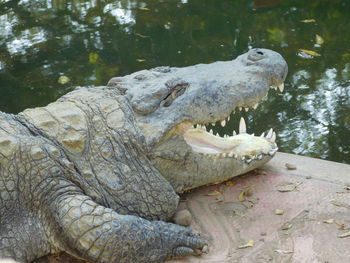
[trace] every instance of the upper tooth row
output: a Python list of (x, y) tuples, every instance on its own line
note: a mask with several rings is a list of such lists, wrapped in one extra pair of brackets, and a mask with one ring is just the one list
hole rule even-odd
[[(275, 89), (275, 90), (279, 89), (281, 93), (282, 91), (283, 93), (284, 87), (284, 83), (282, 83), (282, 84), (276, 87), (271, 87)], [(226, 120), (223, 120), (220, 122), (222, 127), (226, 127), (225, 126), (228, 121), (229, 123), (230, 117), (229, 115), (227, 118), (227, 122)], [(244, 109), (247, 113), (249, 110), (249, 106), (247, 107), (238, 107), (238, 110), (241, 111)], [(255, 110), (256, 108), (257, 110), (258, 104), (259, 103), (256, 103), (256, 104), (251, 107)], [(215, 123), (212, 123), (212, 126), (215, 126)]]
[[(265, 132), (264, 132), (259, 136), (265, 138), (273, 142), (275, 142), (276, 138), (276, 134), (273, 130), (272, 127), (267, 133), (265, 137)], [(241, 117), (239, 125), (239, 134), (247, 133), (246, 123), (243, 117)], [(206, 127), (203, 125), (199, 125), (198, 123), (197, 128), (206, 131)], [(211, 129), (210, 129), (209, 133), (213, 134), (213, 130)], [(235, 136), (236, 134), (236, 133), (234, 130), (232, 136)], [(230, 137), (228, 135), (224, 135), (224, 138)], [(218, 132), (217, 134), (216, 132), (216, 136), (219, 136)], [(255, 135), (253, 134), (252, 134), (253, 136)]]
[[(229, 116), (225, 119), (220, 121), (221, 126), (223, 127), (227, 126), (226, 125), (230, 120), (230, 116)], [(249, 111), (249, 107), (238, 107), (238, 110), (242, 111), (240, 110), (245, 109), (246, 113), (247, 112)], [(258, 107), (258, 103), (257, 103), (251, 108), (256, 109)], [(215, 121), (213, 124), (212, 122), (212, 126), (215, 126), (216, 125)]]

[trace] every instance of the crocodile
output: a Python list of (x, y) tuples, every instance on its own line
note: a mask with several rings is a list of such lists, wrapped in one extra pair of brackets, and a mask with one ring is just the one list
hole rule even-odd
[(271, 130), (259, 136), (247, 133), (245, 121), (241, 118), (238, 134), (221, 136), (213, 133), (211, 129), (214, 125), (224, 126), (234, 110), (254, 108), (267, 94), (270, 87), (282, 90), (287, 73), (287, 65), (280, 53), (256, 47), (230, 61), (222, 61), (179, 68), (165, 66), (136, 72), (125, 76), (112, 78), (106, 86), (92, 87), (78, 87), (47, 106), (27, 109), (17, 115), (0, 112), (0, 258), (10, 258), (22, 262), (30, 262), (45, 255), (63, 251), (75, 257), (92, 262), (162, 262), (168, 259), (201, 253), (208, 243), (202, 237), (189, 228), (169, 222), (176, 210), (179, 200), (178, 193), (204, 185), (221, 182), (254, 169), (269, 161), (277, 151), (276, 134)]

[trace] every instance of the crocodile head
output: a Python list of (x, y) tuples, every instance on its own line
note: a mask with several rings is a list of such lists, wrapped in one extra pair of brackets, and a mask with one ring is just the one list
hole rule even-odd
[(247, 108), (256, 108), (258, 104), (267, 94), (270, 87), (278, 88), (283, 92), (283, 83), (287, 74), (287, 64), (281, 55), (273, 51), (265, 49), (253, 49), (233, 60), (208, 64), (202, 64), (181, 68), (161, 67), (149, 70), (140, 71), (127, 76), (115, 78), (110, 81), (109, 86), (117, 87), (120, 91), (128, 97), (135, 113), (135, 119), (144, 136), (149, 157), (156, 167), (178, 192), (202, 185), (223, 181), (256, 168), (270, 160), (278, 150), (275, 141), (276, 136), (272, 129), (267, 133), (259, 137), (246, 133), (245, 119), (241, 119), (238, 132), (222, 138), (211, 131), (212, 126), (219, 125), (225, 126), (231, 115), (238, 109)]

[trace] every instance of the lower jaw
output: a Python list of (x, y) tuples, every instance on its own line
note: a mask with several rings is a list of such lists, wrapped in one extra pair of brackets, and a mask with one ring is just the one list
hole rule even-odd
[(259, 160), (255, 160), (248, 163), (245, 161), (228, 157), (209, 158), (205, 156), (193, 153), (186, 155), (186, 161), (172, 160), (169, 159), (157, 158), (153, 160), (154, 165), (172, 186), (177, 193), (181, 193), (197, 187), (221, 183), (239, 175), (246, 173), (260, 167), (269, 161), (274, 156), (266, 155)]

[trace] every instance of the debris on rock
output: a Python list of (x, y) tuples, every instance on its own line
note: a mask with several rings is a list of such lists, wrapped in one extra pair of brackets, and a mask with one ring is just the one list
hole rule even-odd
[(70, 80), (67, 76), (62, 75), (62, 76), (59, 77), (57, 83), (58, 81), (58, 83), (63, 85), (68, 83)]
[(341, 207), (349, 208), (350, 206), (347, 204), (343, 202), (338, 201), (334, 199), (332, 199), (331, 201), (330, 199), (330, 203), (336, 206)]
[(295, 170), (298, 168), (294, 165), (289, 163), (285, 163), (286, 168), (289, 170)]
[(253, 241), (255, 240), (249, 240), (247, 243), (238, 247), (240, 249), (248, 248), (249, 247), (253, 247), (255, 242)]
[(280, 209), (275, 209), (275, 214), (278, 215), (283, 215), (284, 214), (284, 210)]
[(277, 249), (274, 251), (280, 254), (290, 254), (294, 253), (294, 251), (284, 250), (279, 250)]
[(254, 186), (256, 185), (252, 185), (250, 186), (245, 189), (241, 191), (238, 197), (238, 199), (240, 202), (244, 202), (246, 199), (246, 197), (249, 197), (253, 195), (252, 188), (256, 187)]
[(185, 209), (184, 210), (178, 211), (177, 211), (173, 217), (173, 219), (174, 223), (175, 223), (182, 226), (190, 226), (190, 225), (192, 221), (192, 216), (189, 210)]
[(209, 196), (216, 196), (221, 194), (222, 193), (216, 190), (215, 190), (211, 192), (205, 195)]
[(300, 182), (283, 182), (277, 185), (277, 190), (280, 192), (290, 192), (296, 190), (297, 186), (298, 186), (302, 183)]
[(324, 220), (323, 222), (327, 224), (333, 224), (334, 223), (334, 219), (332, 218), (330, 219)]
[(342, 234), (339, 234), (338, 237), (341, 238), (350, 237), (350, 231), (346, 232)]
[(287, 222), (281, 226), (281, 230), (289, 230), (293, 225), (289, 222)]

